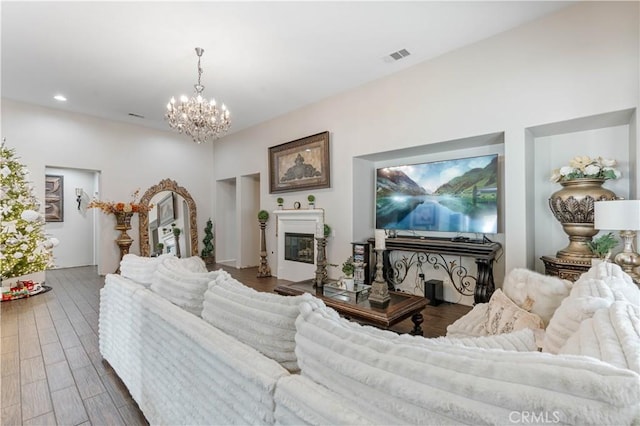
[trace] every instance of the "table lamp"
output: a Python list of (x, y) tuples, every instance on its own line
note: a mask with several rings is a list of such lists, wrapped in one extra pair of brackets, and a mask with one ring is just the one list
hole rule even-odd
[(623, 241), (624, 245), (623, 251), (619, 253), (615, 256), (614, 261), (632, 278), (635, 283), (640, 283), (640, 276), (633, 270), (640, 265), (640, 255), (634, 251), (634, 241), (636, 237), (636, 231), (640, 229), (640, 200), (612, 200), (610, 201), (599, 201), (594, 203), (594, 228), (600, 230), (618, 230)]

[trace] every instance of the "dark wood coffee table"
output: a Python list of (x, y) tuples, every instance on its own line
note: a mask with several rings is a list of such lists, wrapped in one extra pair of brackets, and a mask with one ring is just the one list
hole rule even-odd
[(323, 300), (326, 305), (332, 308), (345, 317), (386, 329), (411, 316), (414, 327), (410, 334), (417, 335), (424, 335), (421, 325), (424, 320), (421, 312), (429, 302), (424, 297), (398, 292), (389, 292), (391, 298), (389, 304), (384, 308), (373, 307), (367, 299), (357, 301), (349, 301), (325, 295), (313, 288), (313, 279), (289, 284), (277, 286), (273, 291), (283, 295), (299, 295), (305, 293), (310, 293)]

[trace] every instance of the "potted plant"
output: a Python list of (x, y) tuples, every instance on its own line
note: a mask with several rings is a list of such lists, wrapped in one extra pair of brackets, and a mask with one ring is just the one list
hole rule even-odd
[(315, 197), (314, 195), (310, 195), (307, 197), (309, 204), (309, 208), (312, 209), (314, 208), (315, 202)]
[(353, 290), (354, 286), (354, 277), (353, 277), (355, 269), (354, 260), (352, 256), (350, 256), (343, 262), (342, 267), (342, 272), (344, 273), (344, 277), (341, 279), (344, 285), (347, 290)]
[(278, 197), (277, 200), (278, 207), (281, 208), (283, 207), (284, 199), (282, 197)]
[(207, 222), (204, 230), (205, 236), (203, 240), (204, 246), (201, 252), (201, 257), (205, 262), (206, 265), (210, 265), (215, 263), (214, 241), (213, 226), (211, 219), (209, 218)]
[(588, 241), (588, 246), (592, 253), (597, 256), (598, 259), (602, 261), (607, 261), (611, 255), (611, 250), (618, 244), (618, 240), (614, 237), (613, 233), (609, 232), (598, 237), (589, 242)]
[(330, 236), (332, 231), (330, 226), (329, 225), (325, 223), (324, 226), (324, 237), (326, 238)]
[(164, 249), (164, 244), (162, 243), (157, 243), (156, 247), (157, 249), (157, 254), (162, 254)]

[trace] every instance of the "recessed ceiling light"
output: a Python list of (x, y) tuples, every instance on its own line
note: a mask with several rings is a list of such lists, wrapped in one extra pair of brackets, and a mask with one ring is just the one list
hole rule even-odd
[(60, 94), (56, 95), (54, 97), (55, 100), (60, 101), (62, 102), (67, 101), (67, 98), (64, 96)]

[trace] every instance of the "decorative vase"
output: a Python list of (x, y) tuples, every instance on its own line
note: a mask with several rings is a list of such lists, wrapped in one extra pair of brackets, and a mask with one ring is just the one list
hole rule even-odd
[[(120, 260), (122, 260), (123, 256), (129, 253), (129, 249), (133, 241), (133, 239), (127, 234), (127, 230), (131, 229), (131, 219), (133, 215), (133, 212), (115, 212), (116, 224), (115, 229), (120, 231), (120, 234), (116, 240), (115, 240), (120, 250)], [(115, 273), (119, 273), (119, 266)]]
[(581, 178), (567, 181), (560, 182), (563, 188), (553, 193), (549, 199), (549, 206), (555, 217), (562, 225), (564, 231), (569, 237), (570, 242), (568, 246), (558, 251), (556, 255), (558, 258), (582, 261), (594, 257), (588, 245), (593, 236), (597, 234), (598, 230), (594, 229), (594, 202), (598, 201), (613, 200), (617, 198), (615, 193), (603, 187), (604, 179)]

